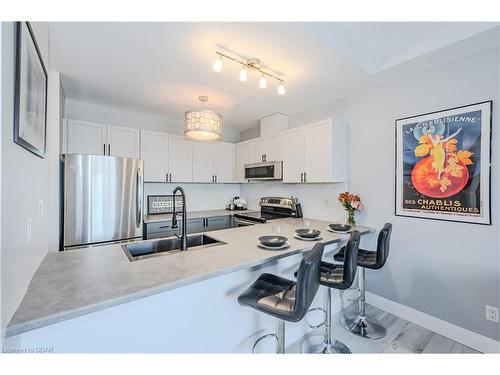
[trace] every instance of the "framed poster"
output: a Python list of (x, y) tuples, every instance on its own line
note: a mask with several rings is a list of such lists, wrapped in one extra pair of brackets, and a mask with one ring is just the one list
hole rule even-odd
[(490, 198), (490, 166), (492, 101), (479, 103), (426, 114), (396, 120), (395, 215), (401, 216), (491, 225)]
[(28, 22), (16, 22), (16, 54), (15, 99), (14, 126), (14, 142), (25, 148), (39, 157), (44, 158), (46, 147), (46, 126), (47, 118), (46, 114), (47, 106), (47, 72), (33, 32)]

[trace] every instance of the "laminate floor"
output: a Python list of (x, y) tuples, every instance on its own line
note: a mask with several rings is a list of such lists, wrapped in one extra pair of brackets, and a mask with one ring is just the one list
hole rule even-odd
[[(479, 353), (479, 352), (455, 341), (449, 339), (434, 332), (393, 315), (370, 305), (366, 305), (366, 310), (367, 316), (372, 317), (380, 321), (387, 330), (387, 334), (384, 338), (375, 340), (366, 339), (352, 334), (342, 327), (340, 323), (340, 313), (334, 316), (332, 320), (332, 340), (339, 340), (349, 347), (352, 353), (447, 353)], [(323, 336), (323, 327), (315, 330), (287, 347), (287, 353), (301, 353), (305, 340), (312, 340), (320, 342)], [(357, 307), (355, 302), (344, 309), (344, 312), (354, 312)]]

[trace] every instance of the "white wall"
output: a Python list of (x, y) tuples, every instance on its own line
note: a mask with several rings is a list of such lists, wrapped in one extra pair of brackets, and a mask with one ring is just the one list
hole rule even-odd
[[(1, 210), (1, 231), (3, 235), (1, 239), (2, 293), (2, 319), (1, 324), (3, 329), (23, 297), (30, 279), (48, 250), (49, 231), (56, 227), (58, 223), (49, 223), (47, 209), (52, 196), (49, 192), (49, 172), (57, 161), (58, 140), (53, 134), (59, 130), (59, 120), (48, 117), (47, 140), (47, 154), (45, 159), (39, 158), (13, 142), (14, 72), (14, 34), (15, 30), (13, 22), (2, 22), (2, 89), (1, 182), (2, 195)], [(48, 54), (48, 25), (44, 23), (31, 23), (46, 66), (49, 67)], [(28, 244), (26, 240), (27, 217), (32, 217), (32, 241)], [(39, 216), (40, 199), (46, 208), (43, 217)], [(48, 107), (52, 105), (49, 95)]]
[[(174, 134), (183, 134), (184, 128), (184, 123), (182, 119), (173, 119), (151, 114), (127, 110), (109, 106), (90, 103), (70, 98), (66, 98), (65, 109), (65, 117), (73, 119), (95, 122), (142, 129), (161, 132), (166, 132)], [(239, 131), (229, 129), (223, 126), (222, 131), (222, 140), (230, 142), (239, 142)]]
[(179, 185), (183, 187), (186, 193), (187, 209), (189, 211), (194, 211), (218, 209), (224, 209), (233, 198), (240, 195), (240, 186), (237, 184), (220, 184), (170, 183), (144, 183), (144, 201), (147, 206), (147, 195), (164, 194), (171, 194), (175, 187)]
[[(500, 121), (498, 104), (500, 99), (500, 51), (496, 48), (477, 55), (380, 86), (361, 93), (290, 116), (291, 127), (330, 116), (350, 124), (349, 162), (350, 172), (349, 190), (360, 194), (366, 207), (359, 217), (362, 224), (380, 227), (386, 222), (392, 222), (394, 227), (388, 263), (381, 271), (367, 271), (367, 288), (371, 292), (493, 339), (500, 340), (500, 326), (496, 323), (485, 320), (485, 305), (500, 306), (500, 248), (499, 241), (500, 183), (499, 179), (500, 153)], [(492, 188), (492, 226), (476, 225), (398, 217), (394, 216), (394, 121), (399, 118), (479, 102), (493, 99)], [(362, 244), (372, 249), (375, 245), (375, 235), (371, 240)]]
[[(249, 204), (249, 208), (259, 209), (259, 197), (274, 196), (289, 197), (292, 195), (298, 198), (303, 210), (303, 217), (331, 221), (344, 222), (344, 213), (337, 199), (338, 194), (346, 190), (346, 183), (328, 184), (284, 184), (280, 182), (258, 182), (260, 183), (241, 184), (241, 197), (245, 198)], [(325, 228), (316, 228), (320, 230)]]

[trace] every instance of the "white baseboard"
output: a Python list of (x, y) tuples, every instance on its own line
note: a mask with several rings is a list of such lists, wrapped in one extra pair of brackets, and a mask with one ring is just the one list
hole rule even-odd
[(399, 317), (433, 331), (441, 335), (484, 353), (500, 353), (500, 341), (495, 340), (458, 326), (417, 310), (377, 295), (366, 291), (366, 301), (367, 303)]

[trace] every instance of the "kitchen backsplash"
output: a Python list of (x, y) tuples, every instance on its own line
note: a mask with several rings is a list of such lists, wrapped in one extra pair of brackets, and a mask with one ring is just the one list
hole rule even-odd
[(278, 196), (289, 197), (292, 195), (298, 198), (301, 203), (304, 217), (318, 219), (334, 221), (343, 221), (344, 217), (344, 212), (337, 199), (338, 194), (346, 190), (346, 183), (330, 184), (285, 184), (275, 181), (273, 182), (269, 181), (265, 182), (243, 184), (240, 186), (241, 196), (247, 200), (249, 208), (255, 209), (259, 209), (259, 198), (266, 196)]
[(346, 189), (346, 183), (330, 184), (286, 184), (276, 181), (270, 181), (246, 184), (215, 184), (181, 183), (144, 183), (144, 202), (147, 202), (147, 195), (160, 194), (171, 194), (174, 188), (179, 185), (185, 189), (187, 200), (187, 211), (213, 210), (212, 209), (224, 209), (234, 196), (239, 196), (247, 200), (249, 209), (259, 209), (259, 198), (266, 196), (279, 196), (288, 197), (292, 195), (298, 198), (302, 205), (304, 217), (317, 219), (341, 221), (344, 219), (344, 212), (337, 199), (338, 194)]
[(162, 194), (171, 194), (173, 190), (176, 186), (182, 186), (184, 189), (186, 194), (187, 208), (188, 211), (194, 211), (218, 209), (224, 209), (234, 196), (240, 196), (240, 186), (237, 184), (216, 184), (182, 183), (144, 183), (144, 202), (147, 202), (147, 195)]

